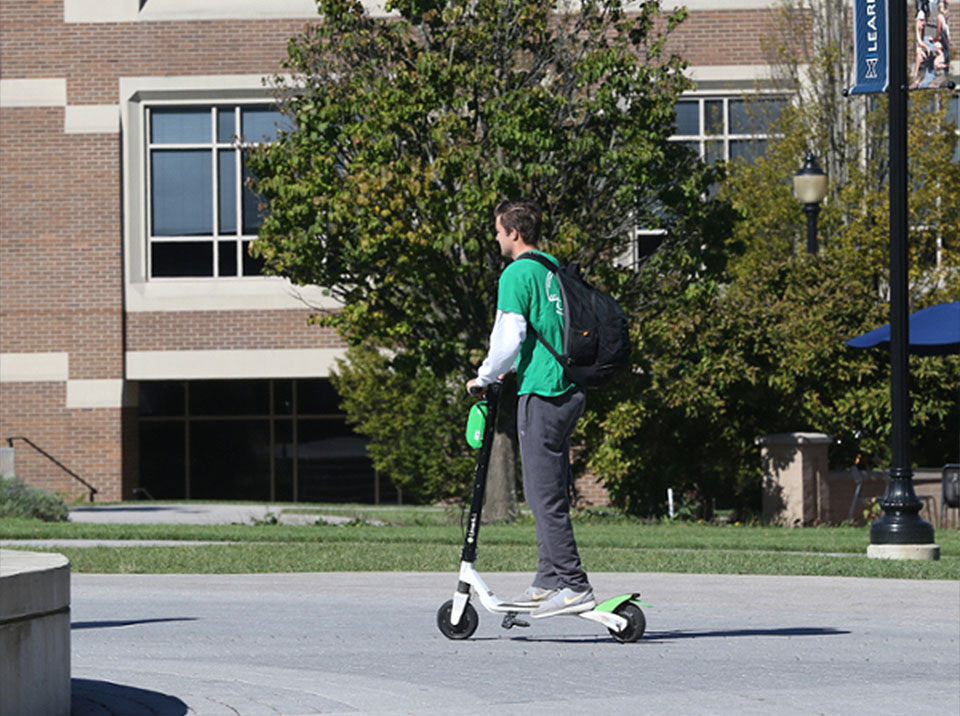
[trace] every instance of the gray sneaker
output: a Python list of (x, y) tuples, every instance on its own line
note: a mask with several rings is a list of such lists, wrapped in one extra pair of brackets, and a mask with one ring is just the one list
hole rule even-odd
[(576, 614), (593, 609), (596, 605), (592, 589), (582, 592), (576, 592), (569, 588), (564, 588), (548, 599), (542, 602), (540, 606), (529, 614), (534, 618), (541, 618), (564, 614)]
[(549, 589), (531, 586), (521, 595), (511, 600), (510, 604), (523, 607), (537, 607), (559, 592), (557, 589)]

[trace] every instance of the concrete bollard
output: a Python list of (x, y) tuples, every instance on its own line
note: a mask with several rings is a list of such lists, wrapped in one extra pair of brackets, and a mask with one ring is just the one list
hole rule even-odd
[(828, 469), (828, 449), (833, 439), (826, 434), (798, 432), (767, 435), (756, 439), (756, 443), (761, 446), (761, 459), (763, 474), (763, 517), (767, 523), (799, 526), (814, 523), (822, 514), (819, 491), (819, 482), (826, 476)]
[(64, 555), (0, 549), (0, 716), (69, 716), (71, 709), (70, 631), (70, 564)]
[(0, 476), (7, 478), (12, 478), (16, 476), (15, 465), (15, 448), (11, 447), (0, 447)]

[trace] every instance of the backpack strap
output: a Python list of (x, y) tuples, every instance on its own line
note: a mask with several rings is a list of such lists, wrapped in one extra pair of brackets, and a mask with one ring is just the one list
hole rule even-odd
[[(545, 256), (534, 251), (527, 251), (519, 256), (518, 259), (532, 259), (552, 272), (556, 275), (559, 267)], [(533, 333), (536, 338), (555, 358), (563, 367), (564, 362), (561, 354), (550, 345), (544, 338), (540, 332), (536, 330), (529, 319), (527, 321), (528, 329)]]

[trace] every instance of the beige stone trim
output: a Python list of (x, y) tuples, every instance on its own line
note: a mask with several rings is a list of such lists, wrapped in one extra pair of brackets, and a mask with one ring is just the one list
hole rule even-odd
[(132, 22), (137, 20), (140, 9), (140, 0), (63, 0), (64, 18), (64, 23), (94, 23), (117, 22)]
[(109, 105), (67, 105), (65, 110), (64, 131), (68, 134), (115, 134), (120, 132), (120, 107), (116, 104)]
[(66, 407), (70, 409), (115, 408), (137, 405), (137, 396), (133, 386), (126, 383), (121, 379), (87, 379), (85, 380), (68, 380), (66, 388)]
[(662, 5), (664, 10), (671, 11), (681, 7), (685, 7), (692, 12), (708, 10), (754, 10), (774, 7), (776, 3), (770, 1), (756, 0), (665, 0)]
[(0, 107), (65, 107), (67, 102), (66, 78), (24, 78), (22, 79), (0, 79)]
[(157, 279), (145, 282), (128, 283), (126, 294), (126, 311), (131, 312), (163, 312), (298, 309), (331, 310), (340, 308), (341, 304), (328, 296), (318, 287), (297, 287), (282, 278), (232, 279)]
[(751, 82), (770, 79), (771, 66), (763, 64), (747, 65), (697, 65), (688, 67), (685, 74), (696, 82)]
[(128, 378), (134, 380), (293, 378), (328, 377), (336, 360), (344, 357), (345, 352), (341, 349), (302, 349), (274, 350), (253, 350), (134, 351), (126, 353), (126, 373)]
[[(64, 23), (93, 23), (249, 19), (310, 18), (317, 17), (315, 0), (202, 0), (149, 0), (140, 7), (140, 0), (64, 0)], [(774, 7), (774, 2), (761, 0), (666, 0), (662, 5), (668, 12), (685, 5), (691, 12), (709, 10), (756, 10)], [(385, 10), (386, 0), (364, 0), (364, 5), (372, 16), (396, 15)], [(560, 0), (556, 8), (574, 11), (579, 7), (579, 3)], [(627, 4), (627, 10), (637, 10), (640, 2), (631, 2)]]
[[(247, 19), (258, 20), (293, 18), (313, 18), (318, 16), (315, 0), (149, 0), (141, 6), (140, 0), (64, 0), (64, 23), (95, 23)], [(386, 16), (385, 0), (364, 0), (364, 4), (372, 16)]]
[(0, 382), (54, 382), (67, 381), (69, 374), (69, 354), (65, 352), (54, 352), (44, 353), (6, 353), (0, 354)]

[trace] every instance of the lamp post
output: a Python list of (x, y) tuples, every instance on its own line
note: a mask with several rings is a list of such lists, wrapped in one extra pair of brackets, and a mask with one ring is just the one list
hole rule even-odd
[(802, 204), (807, 217), (807, 252), (813, 254), (817, 254), (817, 221), (820, 208), (820, 204), (827, 194), (828, 178), (826, 174), (818, 164), (815, 156), (811, 153), (807, 153), (805, 160), (805, 165), (793, 176), (794, 195)]
[(908, 354), (909, 338), (908, 297), (908, 222), (907, 123), (908, 115), (906, 62), (906, 3), (894, 2), (889, 4), (889, 123), (890, 177), (889, 188), (890, 204), (891, 404), (891, 464), (885, 497), (881, 503), (884, 513), (883, 517), (871, 525), (868, 556), (886, 558), (939, 559), (939, 547), (935, 544), (933, 526), (919, 517), (922, 505), (914, 490), (910, 453), (910, 407)]

